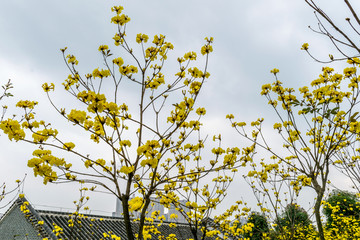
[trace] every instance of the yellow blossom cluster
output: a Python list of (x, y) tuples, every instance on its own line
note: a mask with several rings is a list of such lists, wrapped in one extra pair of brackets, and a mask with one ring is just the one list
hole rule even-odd
[(143, 206), (143, 198), (139, 197), (135, 197), (130, 200), (129, 201), (129, 211), (131, 212), (135, 211), (139, 211)]
[(35, 176), (39, 175), (43, 177), (44, 179), (44, 184), (51, 182), (56, 181), (58, 177), (56, 171), (53, 170), (53, 166), (65, 169), (69, 169), (72, 165), (71, 163), (67, 163), (64, 159), (53, 156), (50, 150), (46, 150), (38, 149), (33, 152), (33, 154), (34, 158), (30, 159), (28, 162), (28, 167), (32, 168)]
[(5, 120), (0, 123), (0, 130), (1, 128), (4, 132), (4, 133), (8, 135), (9, 140), (13, 140), (18, 141), (25, 138), (25, 133), (21, 126), (17, 120), (9, 119)]
[(147, 165), (153, 167), (151, 168), (155, 168), (156, 167), (161, 156), (161, 155), (158, 150), (161, 146), (159, 142), (156, 140), (148, 140), (145, 144), (139, 147), (138, 146), (137, 153), (139, 156), (143, 156), (147, 159), (142, 160), (141, 163), (141, 164), (143, 167)]

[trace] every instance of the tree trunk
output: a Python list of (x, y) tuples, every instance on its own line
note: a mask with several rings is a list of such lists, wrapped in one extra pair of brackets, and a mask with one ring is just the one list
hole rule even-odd
[(198, 240), (197, 232), (197, 228), (195, 227), (196, 228), (190, 227), (191, 229), (192, 235), (193, 233), (194, 240)]
[(138, 235), (138, 239), (141, 240), (143, 239), (143, 231), (146, 215), (146, 210), (147, 210), (150, 203), (150, 197), (146, 196), (145, 202), (142, 210), (141, 213), (139, 225)]
[(320, 240), (325, 240), (324, 231), (321, 219), (320, 208), (321, 208), (321, 204), (324, 194), (325, 190), (323, 186), (322, 188), (317, 182), (314, 182), (315, 192), (316, 190), (317, 196), (314, 208), (314, 210), (316, 221), (317, 226)]
[(128, 203), (129, 197), (128, 195), (122, 195), (121, 198), (123, 208), (124, 220), (126, 231), (128, 239), (129, 240), (135, 240), (133, 232), (131, 225), (131, 221), (129, 211), (129, 207)]

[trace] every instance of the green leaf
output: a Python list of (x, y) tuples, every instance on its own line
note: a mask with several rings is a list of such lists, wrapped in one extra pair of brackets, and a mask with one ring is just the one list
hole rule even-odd
[(339, 107), (337, 107), (331, 110), (331, 114), (337, 114), (337, 113), (339, 109)]
[(356, 117), (359, 113), (360, 112), (356, 112), (350, 117), (349, 121), (352, 122), (358, 121), (356, 120), (360, 117)]

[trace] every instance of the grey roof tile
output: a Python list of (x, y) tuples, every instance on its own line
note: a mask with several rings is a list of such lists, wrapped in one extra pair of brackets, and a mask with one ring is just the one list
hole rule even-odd
[[(53, 211), (35, 210), (30, 204), (28, 205), (29, 213), (25, 214), (21, 212), (20, 207), (26, 200), (25, 198), (18, 198), (11, 207), (0, 220), (0, 233), (1, 239), (24, 239), (26, 233), (29, 240), (39, 240), (45, 238), (54, 239), (62, 238), (63, 240), (70, 239), (89, 240), (102, 238), (104, 233), (112, 233), (122, 238), (120, 239), (127, 239), (125, 227), (124, 219), (119, 217), (111, 217), (95, 215), (74, 215), (72, 216), (68, 213)], [(157, 227), (163, 237), (167, 237), (171, 234), (175, 234), (178, 240), (194, 238), (188, 225), (177, 223), (177, 226), (171, 228), (168, 223), (165, 222)], [(62, 230), (57, 237), (53, 231), (55, 225), (59, 226)], [(135, 233), (138, 228), (138, 223), (133, 221), (132, 226)], [(74, 219), (74, 227), (69, 227), (69, 219)], [(159, 234), (152, 234), (152, 239), (157, 239), (161, 238)], [(39, 221), (44, 221), (44, 224), (39, 224)], [(160, 222), (155, 222), (154, 225), (157, 226)], [(200, 238), (200, 231), (198, 235)], [(17, 238), (13, 236), (15, 236), (20, 236)]]

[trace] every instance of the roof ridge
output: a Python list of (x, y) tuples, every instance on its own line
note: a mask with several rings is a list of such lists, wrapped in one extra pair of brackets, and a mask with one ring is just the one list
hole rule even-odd
[[(69, 212), (66, 212), (50, 210), (44, 210), (38, 209), (40, 210), (36, 210), (39, 215), (52, 215), (69, 216), (73, 213)], [(99, 219), (101, 218), (105, 220), (120, 220), (124, 221), (124, 219), (123, 217), (115, 216), (107, 216), (94, 214), (80, 213), (82, 212), (78, 213), (81, 214), (87, 217), (99, 218)], [(181, 222), (167, 221), (165, 220), (161, 221), (156, 219), (152, 222), (157, 223), (165, 224), (176, 223), (177, 225), (184, 226), (182, 225), (187, 226), (189, 225), (186, 223)], [(131, 221), (136, 220), (132, 218)]]
[[(53, 214), (62, 215), (66, 215), (68, 216), (72, 214), (74, 212), (66, 212), (51, 210), (45, 210), (37, 209), (39, 210), (35, 210), (40, 214)], [(124, 219), (121, 217), (111, 216), (107, 216), (94, 214), (90, 214), (79, 212), (79, 214), (83, 214), (84, 216), (100, 218), (107, 219)]]
[[(37, 212), (37, 210), (35, 210), (29, 202), (30, 201), (27, 201), (25, 197), (21, 198), (18, 198), (22, 201), (26, 200), (26, 202), (28, 202), (27, 208), (28, 207), (31, 213), (33, 218), (32, 220), (36, 222), (31, 223), (33, 224), (37, 227), (39, 234), (45, 233), (44, 234), (47, 236), (43, 236), (53, 239), (57, 239), (51, 228), (46, 224), (44, 220)], [(40, 221), (44, 222), (42, 223), (44, 224), (39, 224)]]
[[(37, 212), (32, 206), (28, 200), (23, 196), (19, 196), (14, 202), (11, 206), (1, 218), (0, 223), (15, 207), (18, 207), (24, 216), (27, 221), (31, 224), (41, 237), (52, 239), (57, 239), (55, 235), (51, 229), (44, 221), (44, 220)], [(44, 224), (39, 224), (40, 221), (44, 222)], [(24, 209), (20, 209), (23, 207), (24, 205)]]

